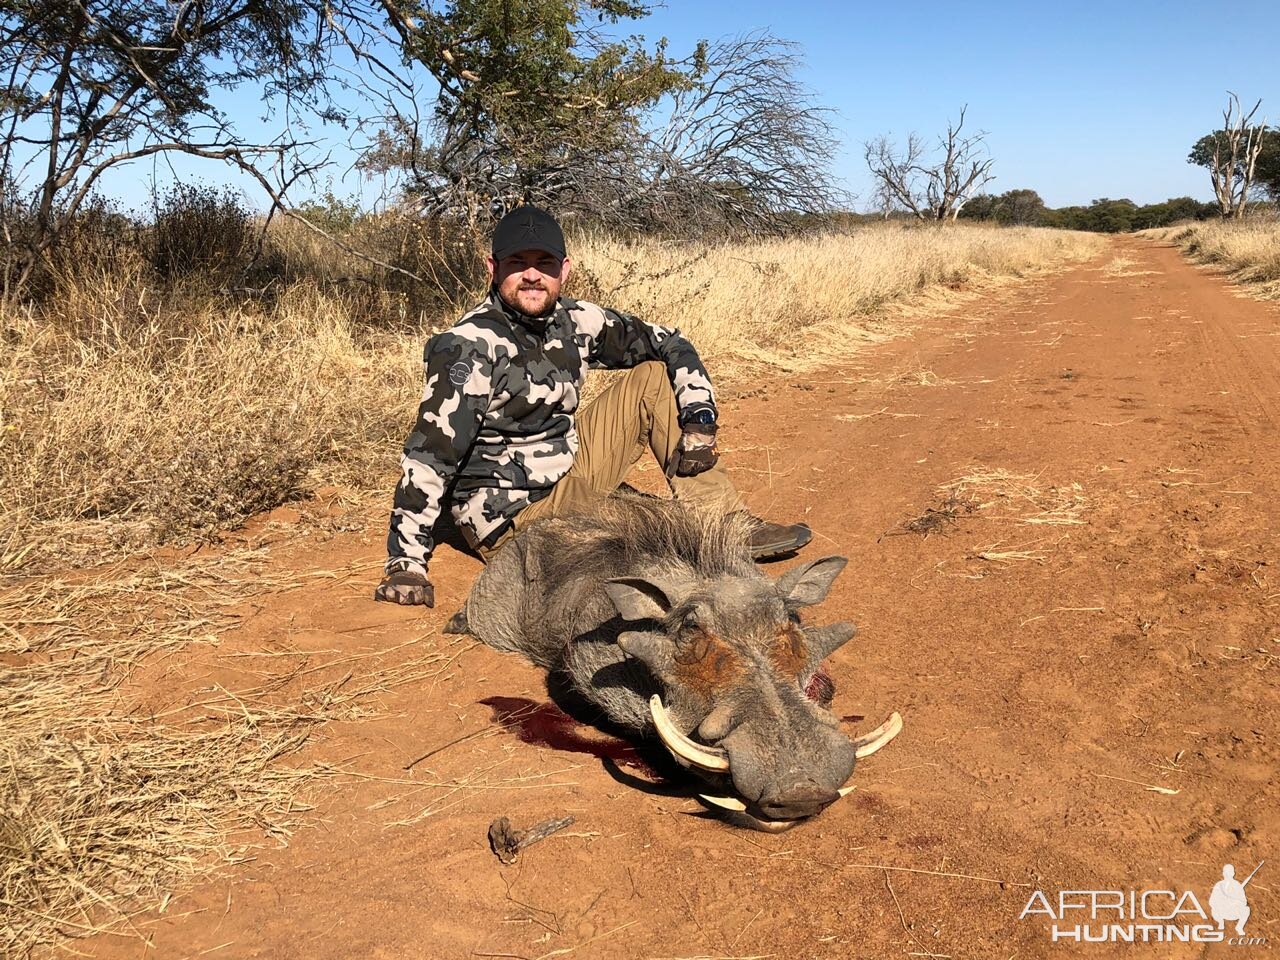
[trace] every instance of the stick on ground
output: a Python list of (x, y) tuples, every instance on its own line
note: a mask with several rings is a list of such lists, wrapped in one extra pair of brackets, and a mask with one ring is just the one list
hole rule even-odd
[(542, 822), (524, 831), (514, 831), (507, 817), (501, 817), (492, 822), (487, 833), (491, 847), (502, 863), (510, 864), (516, 861), (521, 850), (572, 824), (576, 820), (572, 815), (561, 818), (553, 818)]

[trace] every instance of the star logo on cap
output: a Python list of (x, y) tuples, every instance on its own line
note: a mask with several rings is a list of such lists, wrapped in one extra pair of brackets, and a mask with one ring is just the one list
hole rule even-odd
[(538, 239), (538, 227), (534, 216), (531, 212), (526, 217), (522, 225), (523, 234), (523, 238), (528, 239)]

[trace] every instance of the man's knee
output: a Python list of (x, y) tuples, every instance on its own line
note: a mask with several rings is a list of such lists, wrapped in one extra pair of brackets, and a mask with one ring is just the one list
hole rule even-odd
[(630, 370), (626, 375), (633, 389), (637, 392), (647, 396), (659, 395), (663, 392), (672, 393), (671, 384), (665, 365), (659, 361), (645, 361)]

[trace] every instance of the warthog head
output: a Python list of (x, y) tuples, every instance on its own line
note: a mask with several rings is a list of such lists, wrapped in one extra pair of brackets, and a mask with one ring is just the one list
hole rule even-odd
[(740, 802), (706, 795), (706, 799), (769, 821), (792, 821), (816, 814), (842, 795), (841, 789), (852, 774), (860, 746), (843, 734), (834, 716), (808, 694), (822, 661), (856, 633), (851, 624), (839, 623), (813, 630), (802, 625), (799, 610), (820, 603), (847, 562), (843, 557), (825, 557), (797, 567), (775, 583), (757, 572), (747, 576), (719, 576), (697, 582), (634, 577), (614, 578), (603, 587), (628, 628), (618, 636), (617, 645), (648, 668), (665, 691), (651, 704), (656, 730), (678, 760), (708, 776), (717, 787), (730, 787)]
[(519, 652), (563, 679), (614, 723), (640, 736), (657, 734), (677, 760), (709, 781), (702, 798), (758, 825), (786, 826), (817, 813), (844, 793), (856, 760), (891, 739), (901, 725), (897, 717), (871, 735), (851, 742), (828, 709), (833, 685), (820, 669), (822, 661), (856, 633), (849, 623), (810, 628), (800, 612), (823, 601), (847, 560), (831, 556), (800, 565), (773, 582), (750, 560), (744, 523), (663, 501), (631, 496), (611, 498), (590, 515), (539, 521), (523, 531), (486, 566), (450, 629), (469, 632), (495, 648)]

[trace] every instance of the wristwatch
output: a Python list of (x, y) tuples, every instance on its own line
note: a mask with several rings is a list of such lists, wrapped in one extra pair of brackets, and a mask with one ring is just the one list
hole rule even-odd
[(690, 424), (712, 425), (716, 425), (716, 414), (714, 410), (705, 408), (694, 412), (686, 417), (682, 417), (680, 422), (682, 426)]

